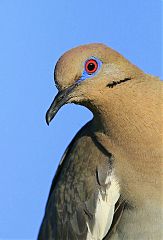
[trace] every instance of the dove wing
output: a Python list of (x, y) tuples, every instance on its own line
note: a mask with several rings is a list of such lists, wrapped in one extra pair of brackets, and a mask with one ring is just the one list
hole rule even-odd
[(38, 240), (53, 240), (51, 239), (59, 240), (63, 239), (74, 240), (79, 240), (104, 239), (102, 238), (108, 239), (120, 218), (124, 203), (120, 201), (119, 185), (114, 175), (114, 171), (112, 163), (114, 160), (113, 156), (97, 141), (94, 135), (90, 130), (91, 121), (89, 122), (79, 131), (66, 150), (61, 160), (54, 178), (52, 184), (47, 203), (45, 213), (38, 237)]

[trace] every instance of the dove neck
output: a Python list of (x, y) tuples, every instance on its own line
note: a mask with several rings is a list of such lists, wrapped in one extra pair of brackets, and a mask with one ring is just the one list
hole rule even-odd
[(153, 144), (155, 136), (158, 137), (156, 133), (159, 129), (161, 122), (161, 111), (160, 113), (161, 105), (161, 88), (159, 91), (159, 87), (156, 86), (159, 81), (154, 83), (152, 88), (152, 81), (151, 85), (145, 81), (141, 81), (131, 80), (131, 81), (123, 83), (119, 86), (116, 86), (112, 89), (107, 89), (99, 96), (92, 109), (94, 116), (94, 124), (95, 128), (111, 137), (114, 141), (118, 142), (126, 140), (134, 142), (146, 142), (151, 140)]
[(161, 147), (162, 141), (161, 130), (162, 126), (161, 105), (161, 91), (157, 86), (157, 80), (154, 84), (153, 87), (145, 82), (136, 81), (132, 84), (131, 79), (130, 83), (123, 83), (123, 86), (116, 87), (111, 91), (106, 92), (101, 95), (98, 102), (96, 102), (96, 106), (93, 110), (94, 117), (93, 124), (95, 131), (105, 134), (110, 139), (113, 144), (122, 149), (130, 153), (131, 155), (136, 154), (141, 154), (150, 155), (151, 153), (155, 155), (159, 144)]

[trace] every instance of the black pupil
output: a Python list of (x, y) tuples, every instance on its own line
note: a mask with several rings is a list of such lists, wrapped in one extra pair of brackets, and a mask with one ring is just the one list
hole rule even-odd
[(93, 63), (89, 63), (87, 67), (89, 71), (93, 71), (95, 67), (95, 64)]

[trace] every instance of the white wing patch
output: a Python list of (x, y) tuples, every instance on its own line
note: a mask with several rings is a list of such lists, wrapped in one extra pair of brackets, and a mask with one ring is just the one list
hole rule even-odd
[[(86, 240), (102, 240), (106, 235), (110, 228), (113, 218), (114, 213), (115, 205), (118, 200), (120, 196), (119, 190), (119, 185), (114, 174), (113, 173), (106, 178), (106, 182), (110, 182), (111, 183), (104, 192), (99, 191), (96, 204), (95, 218), (95, 222), (94, 227), (92, 231), (90, 229), (89, 224), (87, 221), (88, 231), (88, 232)], [(105, 194), (105, 197), (102, 196)]]

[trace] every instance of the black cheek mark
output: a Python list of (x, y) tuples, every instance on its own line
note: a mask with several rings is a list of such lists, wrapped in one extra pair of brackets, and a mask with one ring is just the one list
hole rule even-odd
[(117, 85), (130, 80), (133, 78), (124, 78), (124, 79), (118, 81), (114, 81), (111, 83), (109, 83), (105, 86), (111, 88), (112, 88)]

